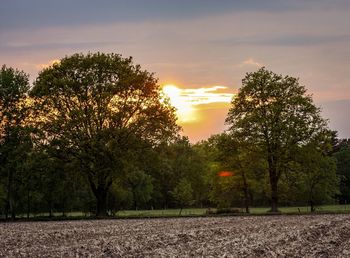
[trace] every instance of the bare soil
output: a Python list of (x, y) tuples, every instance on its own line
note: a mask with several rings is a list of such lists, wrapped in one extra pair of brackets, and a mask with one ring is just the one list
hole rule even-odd
[(111, 220), (69, 221), (53, 222), (30, 222), (4, 223), (0, 224), (0, 257), (7, 257), (348, 257), (350, 257), (350, 215), (329, 215), (281, 216), (224, 217), (190, 218)]

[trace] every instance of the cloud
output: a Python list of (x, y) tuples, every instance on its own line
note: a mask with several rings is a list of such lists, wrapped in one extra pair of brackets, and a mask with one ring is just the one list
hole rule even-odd
[(37, 64), (36, 67), (41, 70), (45, 68), (47, 68), (53, 65), (53, 64), (60, 63), (60, 60), (56, 59), (52, 60), (47, 63), (41, 64)]
[(214, 86), (212, 87), (207, 88), (185, 89), (181, 89), (181, 96), (186, 102), (190, 103), (195, 106), (197, 105), (213, 103), (218, 103), (222, 102), (226, 103), (230, 102), (234, 94), (230, 92), (219, 92), (219, 90), (223, 91), (224, 90), (228, 91), (228, 88), (224, 86)]
[[(0, 12), (0, 28), (3, 30), (12, 30), (16, 28), (37, 28), (45, 26), (65, 26), (73, 24), (94, 24), (98, 23), (102, 24), (117, 22), (140, 21), (156, 21), (193, 19), (193, 18), (227, 13), (230, 12), (267, 11), (276, 11), (280, 12), (300, 9), (308, 6), (307, 2), (301, 1), (294, 3), (294, 1), (284, 1), (268, 0), (262, 1), (258, 0), (244, 1), (221, 0), (219, 5), (217, 1), (207, 0), (179, 0), (175, 1), (165, 0), (132, 1), (128, 0), (108, 1), (78, 0), (73, 1), (69, 0), (52, 1), (42, 0), (20, 1), (22, 0), (12, 0), (3, 3)], [(318, 0), (316, 4), (321, 5), (323, 1)]]
[(225, 129), (224, 121), (232, 99), (235, 94), (232, 89), (224, 86), (201, 87), (195, 88), (182, 88), (172, 85), (167, 84), (163, 88), (164, 93), (169, 96), (171, 104), (177, 109), (178, 122), (183, 128), (183, 133), (188, 136), (192, 142), (194, 142), (206, 138), (212, 134), (218, 133)]
[(246, 65), (260, 67), (264, 66), (262, 64), (256, 61), (252, 58), (250, 58), (246, 60), (241, 63), (240, 66), (242, 67)]
[(336, 43), (350, 43), (350, 34), (340, 34), (337, 32), (335, 32), (331, 34), (319, 34), (311, 35), (307, 33), (303, 34), (295, 34), (267, 35), (245, 36), (227, 38), (215, 40), (211, 40), (213, 44), (216, 44), (228, 46), (248, 46), (271, 47), (299, 47), (297, 46), (308, 47), (317, 46)]

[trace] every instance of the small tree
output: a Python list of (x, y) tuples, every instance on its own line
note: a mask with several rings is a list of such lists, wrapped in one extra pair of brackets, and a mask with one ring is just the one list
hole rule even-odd
[(233, 98), (232, 105), (225, 122), (230, 126), (229, 130), (234, 136), (264, 155), (264, 159), (267, 165), (267, 172), (269, 176), (270, 189), (271, 211), (278, 212), (278, 184), (281, 174), (288, 171), (288, 165), (295, 155), (295, 151), (299, 145), (303, 145), (307, 143), (311, 140), (318, 134), (326, 129), (327, 124), (320, 114), (320, 109), (315, 106), (310, 95), (307, 95), (305, 87), (299, 84), (298, 79), (292, 77), (279, 75), (262, 68), (256, 72), (248, 73), (242, 81), (242, 86), (239, 91), (238, 95)]
[(132, 194), (133, 200), (133, 206), (136, 211), (140, 207), (138, 206), (146, 205), (151, 199), (153, 190), (152, 179), (152, 178), (143, 171), (136, 168), (132, 169), (134, 170), (129, 171), (127, 175), (126, 176), (127, 180), (127, 184)]
[(193, 200), (193, 191), (190, 182), (186, 179), (184, 178), (180, 180), (178, 184), (172, 192), (173, 197), (180, 207), (180, 210), (179, 215), (181, 215), (182, 211), (182, 209), (186, 206), (191, 204)]
[(311, 144), (303, 147), (299, 154), (301, 184), (299, 188), (302, 195), (307, 201), (310, 206), (311, 212), (315, 212), (315, 205), (322, 204), (334, 198), (336, 194), (339, 194), (339, 179), (336, 173), (336, 166), (335, 159), (324, 154), (315, 146)]

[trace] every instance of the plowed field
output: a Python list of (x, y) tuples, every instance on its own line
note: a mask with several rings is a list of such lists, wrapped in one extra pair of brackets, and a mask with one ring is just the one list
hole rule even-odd
[(224, 217), (192, 218), (162, 219), (99, 220), (50, 222), (28, 222), (6, 223), (0, 224), (0, 257), (191, 257), (324, 257), (350, 257), (350, 215), (330, 215), (280, 216)]

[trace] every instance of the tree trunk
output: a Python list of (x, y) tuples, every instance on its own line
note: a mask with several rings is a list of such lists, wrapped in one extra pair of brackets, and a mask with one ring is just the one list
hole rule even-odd
[(312, 213), (315, 212), (315, 208), (313, 200), (310, 200), (309, 205), (310, 203), (310, 209)]
[(109, 191), (102, 186), (98, 186), (96, 190), (95, 196), (97, 201), (97, 205), (96, 214), (97, 217), (106, 217), (107, 215), (107, 191)]
[(50, 198), (49, 203), (49, 217), (52, 218), (52, 202)]
[(89, 177), (89, 181), (92, 191), (95, 196), (96, 200), (96, 216), (99, 217), (105, 217), (108, 215), (107, 210), (107, 199), (108, 191), (112, 184), (112, 180), (100, 180), (97, 184), (94, 182), (92, 177)]
[(246, 213), (250, 213), (249, 208), (249, 198), (248, 185), (244, 172), (242, 171), (243, 184), (244, 198), (244, 202)]
[(27, 193), (27, 219), (29, 219), (30, 215), (30, 208), (31, 210), (30, 201), (31, 201), (30, 198), (30, 190), (28, 186)]
[(63, 198), (62, 201), (62, 216), (65, 217), (66, 216), (65, 207), (65, 198)]
[(13, 175), (9, 169), (8, 173), (8, 177), (7, 194), (7, 204), (6, 219), (8, 215), (8, 212), (12, 220), (16, 219), (15, 218), (15, 215), (14, 202), (12, 186), (13, 186)]
[(15, 204), (11, 202), (10, 206), (11, 210), (11, 219), (14, 220), (15, 220), (16, 216), (14, 205)]
[(13, 219), (14, 221), (16, 217), (15, 208), (14, 199), (12, 194), (11, 193), (9, 200), (9, 207), (12, 221)]
[(136, 194), (134, 190), (132, 192), (133, 194), (133, 196), (134, 208), (136, 212), (138, 210), (138, 206)]
[(277, 180), (273, 180), (272, 182), (271, 180), (271, 212), (278, 212), (278, 195), (277, 184)]
[(269, 165), (269, 173), (271, 192), (271, 208), (270, 212), (278, 212), (278, 179), (277, 175), (276, 166), (275, 162), (272, 157), (269, 157), (268, 161)]

